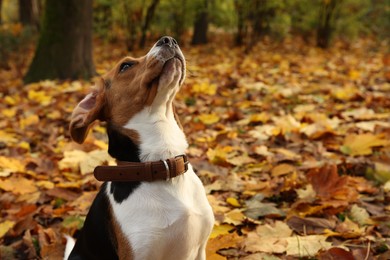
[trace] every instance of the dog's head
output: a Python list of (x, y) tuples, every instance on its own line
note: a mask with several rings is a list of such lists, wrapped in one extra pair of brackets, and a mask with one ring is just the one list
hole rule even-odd
[(85, 139), (91, 124), (97, 119), (108, 122), (117, 127), (122, 127), (133, 117), (146, 107), (150, 114), (164, 116), (172, 105), (173, 99), (183, 82), (185, 77), (185, 59), (175, 39), (171, 37), (165, 36), (158, 40), (149, 52), (144, 56), (140, 58), (125, 57), (121, 61), (117, 63), (113, 69), (100, 78), (92, 92), (87, 95), (76, 107), (73, 112), (70, 125), (70, 131), (72, 139), (81, 144)]

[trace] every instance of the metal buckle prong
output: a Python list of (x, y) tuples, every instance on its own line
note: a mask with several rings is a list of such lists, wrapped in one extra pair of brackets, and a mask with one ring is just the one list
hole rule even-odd
[(166, 171), (166, 180), (167, 182), (170, 178), (170, 170), (169, 165), (167, 161), (168, 160), (162, 160), (162, 161), (164, 164)]

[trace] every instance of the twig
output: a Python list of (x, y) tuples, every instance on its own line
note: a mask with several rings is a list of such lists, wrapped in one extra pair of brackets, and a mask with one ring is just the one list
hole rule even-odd
[(369, 240), (368, 243), (367, 252), (365, 257), (364, 260), (368, 260), (370, 251), (370, 246), (371, 244)]

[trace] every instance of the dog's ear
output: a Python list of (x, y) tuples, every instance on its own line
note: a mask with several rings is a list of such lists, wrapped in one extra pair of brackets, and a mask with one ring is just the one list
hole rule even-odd
[(105, 101), (104, 81), (102, 78), (96, 85), (92, 91), (77, 105), (73, 111), (71, 118), (70, 127), (70, 134), (73, 140), (81, 144), (85, 139), (88, 133), (90, 127), (93, 122), (97, 119), (101, 119), (102, 112)]

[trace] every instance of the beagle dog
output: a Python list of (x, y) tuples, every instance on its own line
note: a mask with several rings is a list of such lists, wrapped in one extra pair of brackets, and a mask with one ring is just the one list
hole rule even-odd
[(204, 188), (185, 155), (188, 144), (174, 111), (172, 103), (185, 78), (186, 65), (184, 57), (175, 39), (165, 36), (158, 40), (148, 53), (140, 58), (125, 57), (110, 71), (100, 79), (91, 93), (86, 96), (76, 107), (73, 112), (70, 125), (71, 138), (80, 144), (84, 141), (91, 125), (96, 119), (107, 122), (108, 153), (118, 161), (118, 166), (98, 166), (95, 170), (95, 177), (104, 182), (91, 207), (76, 242), (68, 240), (64, 259), (99, 259), (174, 260), (205, 259), (205, 247), (214, 222), (214, 218), (211, 207), (207, 200)]

